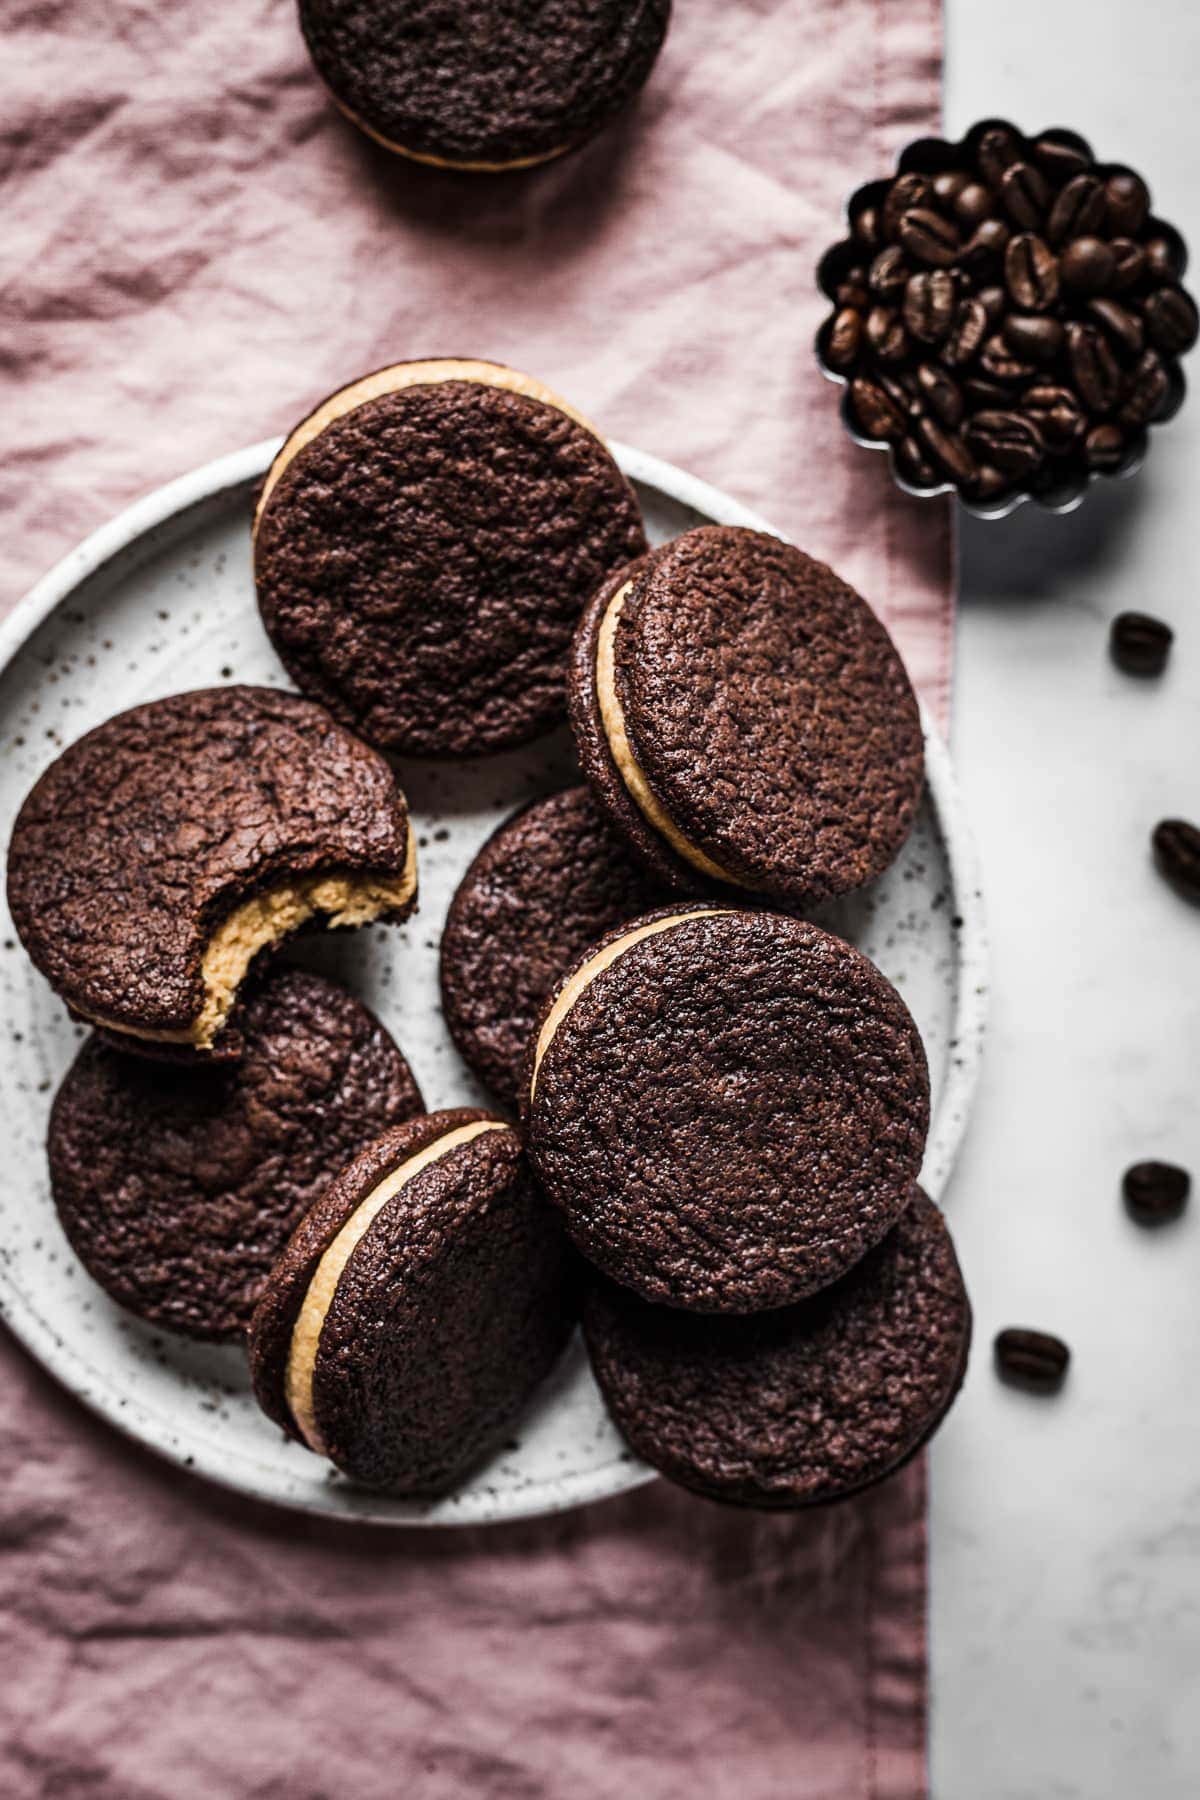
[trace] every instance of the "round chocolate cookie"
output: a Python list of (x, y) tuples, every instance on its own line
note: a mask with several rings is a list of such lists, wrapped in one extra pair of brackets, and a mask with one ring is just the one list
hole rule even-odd
[(237, 1053), (237, 1031), (225, 1028), (240, 985), (256, 956), (310, 922), (342, 927), (407, 916), (416, 901), (416, 862), (404, 797), (386, 761), (306, 699), (261, 687), (192, 691), (146, 704), (111, 719), (66, 749), (35, 784), (16, 821), (8, 855), (8, 899), (18, 933), (32, 959), (72, 1011), (144, 1053)]
[(555, 1215), (538, 1193), (515, 1130), (486, 1113), (464, 1109), (423, 1116), (386, 1133), (352, 1160), (302, 1221), (269, 1278), (251, 1324), (249, 1347), (254, 1392), (269, 1417), (358, 1482), (416, 1496), (438, 1493), (452, 1485), (492, 1449), (566, 1344), (577, 1312), (575, 1263)]
[(527, 1061), (526, 1113), (529, 1154), (547, 1194), (562, 1210), (578, 1248), (605, 1273), (651, 1300), (701, 1312), (749, 1312), (788, 1304), (836, 1280), (884, 1235), (906, 1206), (920, 1165), (929, 1121), (929, 1075), (917, 1028), (897, 992), (861, 954), (828, 932), (781, 914), (695, 907), (662, 911), (613, 932), (576, 963), (543, 1009)]
[(183, 1071), (119, 1053), (94, 1036), (85, 1043), (56, 1096), (49, 1124), (48, 1147), (53, 1196), (65, 1234), (90, 1274), (118, 1303), (154, 1325), (202, 1339), (234, 1338), (245, 1330), (264, 1281), (299, 1220), (358, 1146), (422, 1110), (421, 1096), (404, 1057), (372, 1014), (353, 995), (321, 976), (294, 968), (276, 968), (253, 983), (238, 1005), (238, 1024), (245, 1052), (238, 1062)]
[(950, 1235), (938, 1209), (918, 1190), (902, 1219), (877, 1247), (834, 1286), (797, 1305), (740, 1319), (704, 1318), (650, 1305), (616, 1285), (598, 1280), (584, 1300), (584, 1331), (595, 1375), (616, 1425), (635, 1452), (672, 1480), (711, 1499), (760, 1508), (797, 1508), (845, 1499), (896, 1471), (926, 1443), (948, 1411), (966, 1373), (972, 1314)]
[(388, 149), (436, 166), (477, 171), (517, 169), (548, 160), (586, 141), (634, 98), (649, 76), (666, 34), (671, 0), (371, 0), (300, 0), (300, 21), (314, 64), (337, 104), (355, 124)]
[(578, 787), (534, 802), (503, 824), (481, 848), (456, 891), (442, 936), (440, 966), (444, 1017), (454, 1042), (472, 1070), (510, 1107), (519, 1104), (526, 1051), (539, 1010), (549, 990), (582, 952), (612, 928), (650, 909), (661, 896), (598, 812), (586, 787)]
[(864, 601), (828, 568), (777, 538), (736, 527), (703, 526), (654, 551), (636, 572), (607, 582), (593, 598), (575, 635), (570, 672), (571, 716), (581, 763), (601, 808), (659, 880), (686, 894), (718, 885), (804, 904), (842, 894), (870, 881), (892, 863), (911, 828), (923, 787), (923, 739), (916, 698), (889, 635)]
[(380, 371), (334, 394), (290, 435), (268, 473), (255, 521), (255, 576), (262, 617), (273, 644), (298, 686), (378, 747), (404, 755), (453, 757), (491, 752), (527, 741), (557, 723), (565, 710), (565, 660), (580, 610), (600, 582), (646, 549), (637, 498), (596, 431), (540, 383), (495, 364), (452, 359), (404, 364)]

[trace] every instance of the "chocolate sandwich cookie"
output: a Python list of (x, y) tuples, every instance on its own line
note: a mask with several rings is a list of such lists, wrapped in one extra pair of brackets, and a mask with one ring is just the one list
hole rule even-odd
[(250, 1327), (249, 1349), (254, 1392), (269, 1417), (358, 1482), (416, 1496), (442, 1492), (472, 1468), (493, 1446), (560, 1354), (576, 1319), (575, 1264), (556, 1217), (538, 1193), (515, 1130), (487, 1113), (464, 1109), (427, 1115), (387, 1132), (350, 1162), (300, 1224), (268, 1281)]
[(538, 0), (372, 0), (300, 0), (300, 21), (313, 62), (338, 106), (357, 126), (388, 149), (432, 166), (486, 172), (518, 169), (550, 160), (587, 140), (634, 98), (649, 76), (666, 34), (671, 0)]
[(583, 615), (573, 646), (570, 676), (571, 717), (582, 766), (602, 810), (658, 879), (685, 894), (718, 887), (806, 903), (845, 893), (878, 876), (894, 860), (912, 825), (923, 787), (923, 740), (917, 704), (902, 663), (884, 627), (861, 597), (827, 567), (777, 538), (740, 528), (705, 525), (652, 553), (637, 571), (603, 585)]
[(564, 663), (581, 609), (602, 579), (646, 550), (637, 498), (594, 428), (538, 381), (490, 362), (446, 359), (395, 365), (358, 381), (332, 395), (291, 433), (269, 469), (255, 519), (255, 575), (261, 614), (274, 646), (298, 686), (378, 747), (404, 755), (454, 757), (495, 751), (530, 739), (556, 723), (565, 710)]
[(661, 911), (612, 933), (576, 963), (544, 1007), (527, 1059), (527, 1139), (531, 1159), (548, 1196), (562, 1209), (575, 1244), (606, 1274), (650, 1300), (702, 1312), (747, 1312), (790, 1304), (837, 1279), (884, 1235), (906, 1206), (919, 1168), (929, 1121), (929, 1072), (916, 1026), (894, 987), (859, 952), (811, 924), (780, 914), (696, 907)]
[(239, 986), (255, 958), (304, 925), (357, 926), (375, 919), (402, 920), (416, 904), (415, 847), (403, 794), (385, 760), (306, 699), (261, 687), (192, 691), (140, 706), (106, 722), (69, 747), (38, 780), (17, 817), (8, 856), (8, 898), (17, 931), (34, 962), (73, 1012), (146, 1053), (237, 1053), (237, 1033), (225, 1029)]
[(708, 1319), (652, 1306), (612, 1283), (597, 1281), (584, 1300), (584, 1330), (594, 1372), (616, 1425), (636, 1453), (680, 1485), (715, 1500), (767, 1509), (793, 1509), (845, 1499), (895, 1472), (927, 1442), (948, 1411), (966, 1373), (972, 1313), (950, 1235), (939, 1211), (919, 1189), (904, 1216), (884, 1240), (836, 1285), (797, 1305), (740, 1319)]
[(370, 1012), (347, 991), (316, 973), (279, 967), (253, 983), (237, 1008), (243, 1057), (204, 1068), (182, 1070), (119, 1053), (94, 1036), (86, 1042), (57, 1092), (47, 1138), (53, 1194), (65, 1235), (91, 1275), (118, 1303), (154, 1325), (202, 1339), (232, 1338), (244, 1332), (264, 1281), (297, 1223), (357, 1148), (391, 1126), (422, 1111), (422, 1099), (405, 1058)]
[(518, 1106), (526, 1049), (545, 995), (582, 952), (612, 928), (650, 909), (661, 896), (598, 812), (586, 787), (578, 787), (534, 802), (503, 824), (479, 851), (455, 893), (442, 937), (440, 965), (444, 1017), (452, 1038), (468, 1065), (508, 1106)]

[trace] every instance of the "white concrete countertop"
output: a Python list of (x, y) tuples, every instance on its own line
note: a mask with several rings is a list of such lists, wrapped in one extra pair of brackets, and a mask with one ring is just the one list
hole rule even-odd
[[(976, 1308), (977, 1345), (967, 1389), (932, 1454), (932, 1787), (937, 1800), (1193, 1800), (1200, 1792), (1200, 1191), (1182, 1223), (1149, 1233), (1126, 1219), (1118, 1187), (1126, 1165), (1151, 1156), (1180, 1161), (1200, 1177), (1200, 912), (1176, 897), (1152, 867), (1148, 835), (1161, 816), (1200, 818), (1200, 350), (1185, 364), (1194, 393), (1183, 413), (1156, 437), (1141, 475), (1093, 491), (1077, 513), (1060, 519), (1027, 507), (998, 524), (961, 519), (962, 571), (954, 748), (983, 863), (993, 939), (992, 1030), (978, 1103), (947, 1201)], [(1028, 130), (1062, 123), (1084, 132), (1100, 155), (1145, 173), (1159, 211), (1194, 245), (1192, 279), (1200, 278), (1200, 8), (1191, 0), (947, 0), (947, 131), (957, 134), (980, 115), (1006, 115)], [(1007, 1323), (1056, 1330), (1074, 1350), (1069, 1383), (1057, 1398), (1031, 1398), (1004, 1388), (992, 1373), (991, 1339)], [(1107, 624), (1127, 606), (1162, 615), (1178, 632), (1167, 675), (1155, 682), (1122, 675), (1107, 659)]]

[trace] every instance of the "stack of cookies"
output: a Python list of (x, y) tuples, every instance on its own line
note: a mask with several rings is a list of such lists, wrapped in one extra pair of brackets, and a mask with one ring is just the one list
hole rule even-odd
[[(596, 1376), (618, 1427), (636, 1451), (685, 1487), (744, 1505), (795, 1507), (843, 1497), (890, 1473), (925, 1441), (951, 1403), (965, 1368), (971, 1314), (944, 1221), (916, 1186), (929, 1120), (929, 1078), (917, 1028), (896, 991), (859, 952), (803, 919), (806, 906), (867, 884), (892, 862), (910, 829), (923, 785), (922, 737), (915, 699), (889, 637), (864, 602), (830, 571), (772, 536), (705, 526), (651, 551), (634, 494), (593, 426), (538, 382), (493, 364), (449, 359), (396, 365), (340, 389), (291, 432), (264, 480), (254, 519), (254, 573), (263, 624), (300, 695), (247, 686), (185, 693), (120, 714), (62, 753), (27, 797), (9, 847), (9, 903), (25, 948), (76, 1017), (93, 1027), (53, 1104), (48, 1142), (54, 1200), (72, 1248), (115, 1301), (157, 1326), (198, 1338), (246, 1340), (255, 1392), (269, 1418), (355, 1481), (414, 1496), (442, 1492), (469, 1476), (554, 1364), (580, 1315)], [(277, 955), (296, 932), (402, 921), (417, 904), (416, 844), (392, 758), (483, 756), (542, 734), (568, 706), (584, 784), (533, 804), (499, 829), (463, 876), (441, 939), (444, 1015), (453, 1039), (503, 1110), (427, 1111), (403, 1054), (358, 998)]]

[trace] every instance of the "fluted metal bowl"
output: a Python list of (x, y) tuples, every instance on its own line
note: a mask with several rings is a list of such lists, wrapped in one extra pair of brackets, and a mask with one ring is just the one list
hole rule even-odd
[[(988, 118), (978, 122), (957, 142), (931, 136), (911, 141), (900, 154), (893, 174), (861, 185), (848, 198), (843, 212), (847, 234), (826, 251), (816, 271), (817, 286), (835, 309), (824, 319), (815, 339), (816, 360), (827, 379), (843, 388), (840, 410), (844, 428), (856, 445), (887, 454), (893, 480), (901, 491), (918, 499), (954, 493), (966, 511), (979, 518), (996, 519), (1010, 515), (1022, 502), (1033, 501), (1049, 512), (1067, 513), (1079, 506), (1093, 482), (1131, 477), (1142, 466), (1148, 447), (1148, 427), (1134, 433), (1121, 463), (1112, 470), (1075, 471), (1056, 482), (1016, 489), (991, 503), (970, 502), (948, 478), (927, 486), (916, 486), (898, 467), (892, 443), (863, 435), (850, 406), (850, 376), (830, 366), (826, 356), (828, 338), (837, 308), (837, 290), (851, 267), (866, 260), (865, 248), (851, 236), (852, 220), (866, 207), (881, 204), (894, 179), (909, 172), (930, 175), (969, 165), (982, 134), (995, 128), (1011, 131), (1029, 143), (1050, 138), (1094, 159), (1093, 147), (1078, 133), (1056, 126), (1027, 134), (1005, 119)], [(1186, 396), (1186, 380), (1177, 358), (1163, 356), (1170, 390), (1150, 425), (1159, 426), (1175, 416)], [(1151, 213), (1140, 235), (1160, 235), (1170, 242), (1177, 258), (1180, 282), (1186, 270), (1188, 257), (1185, 241), (1173, 226)], [(1095, 174), (1101, 179), (1128, 171), (1125, 164), (1096, 162)]]

